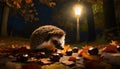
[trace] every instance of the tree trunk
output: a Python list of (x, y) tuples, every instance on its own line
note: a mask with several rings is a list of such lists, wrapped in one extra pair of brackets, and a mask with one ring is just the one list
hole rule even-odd
[(105, 20), (105, 25), (107, 30), (108, 29), (112, 27), (115, 27), (116, 26), (115, 15), (114, 2), (114, 0), (103, 0), (103, 8)]
[(88, 40), (90, 41), (94, 41), (96, 38), (95, 28), (94, 19), (93, 12), (92, 5), (88, 3), (86, 3), (87, 16), (88, 28), (88, 33), (89, 35)]
[(119, 37), (120, 35), (120, 0), (115, 0), (114, 6), (115, 4), (115, 8), (116, 12), (115, 10), (116, 17), (116, 20), (118, 32)]
[[(115, 10), (114, 5), (115, 7), (114, 2), (114, 0), (103, 0), (103, 8), (105, 20), (105, 24), (104, 22), (105, 26), (106, 30), (105, 29), (106, 40), (108, 40), (108, 41), (114, 39), (112, 38), (110, 37), (115, 37), (116, 36), (118, 31), (117, 30), (117, 25), (115, 15)], [(112, 34), (112, 36), (111, 36), (108, 34)], [(108, 39), (109, 37), (109, 40)]]
[(5, 4), (3, 11), (2, 19), (1, 30), (1, 36), (7, 36), (7, 25), (9, 13), (9, 7), (6, 5)]

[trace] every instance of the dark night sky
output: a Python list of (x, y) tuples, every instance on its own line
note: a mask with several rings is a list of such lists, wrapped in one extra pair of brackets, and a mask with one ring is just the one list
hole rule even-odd
[[(44, 4), (36, 3), (35, 4), (34, 8), (37, 10), (38, 14), (36, 17), (40, 18), (38, 19), (40, 20), (36, 23), (35, 21), (30, 22), (32, 23), (28, 22), (25, 22), (24, 18), (19, 14), (18, 14), (15, 16), (10, 15), (8, 19), (8, 31), (13, 30), (14, 30), (16, 36), (16, 31), (17, 33), (18, 34), (25, 34), (23, 35), (19, 35), (20, 36), (27, 37), (25, 36), (29, 37), (31, 33), (31, 31), (32, 33), (35, 28), (30, 29), (32, 30), (29, 30), (27, 29), (33, 27), (34, 24), (34, 28), (35, 26), (36, 28), (40, 26), (38, 25), (43, 25), (50, 24), (52, 19), (53, 12), (53, 8), (50, 7)], [(26, 28), (27, 30), (26, 31), (28, 32), (25, 32), (25, 30)]]
[[(40, 19), (38, 23), (43, 24), (49, 24), (51, 21), (51, 17), (53, 12), (51, 8), (49, 6), (42, 4), (40, 6), (40, 4), (34, 7), (37, 9), (38, 13), (37, 17), (39, 17), (39, 19)], [(24, 28), (26, 24), (23, 17), (18, 14), (19, 15), (13, 16), (9, 16), (8, 24), (14, 28), (18, 30), (23, 30), (23, 28)], [(34, 23), (34, 22), (35, 21), (31, 22)], [(29, 23), (28, 21), (27, 23)]]

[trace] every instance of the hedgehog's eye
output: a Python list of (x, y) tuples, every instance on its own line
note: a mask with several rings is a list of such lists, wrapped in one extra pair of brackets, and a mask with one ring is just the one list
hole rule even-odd
[(54, 40), (52, 40), (52, 42), (55, 46), (59, 46), (62, 45), (58, 42), (60, 41)]
[(51, 41), (55, 44), (58, 44), (58, 41), (57, 40), (53, 40)]
[(64, 49), (61, 47), (61, 43), (57, 40), (52, 40), (52, 42), (55, 46), (55, 47), (59, 49)]

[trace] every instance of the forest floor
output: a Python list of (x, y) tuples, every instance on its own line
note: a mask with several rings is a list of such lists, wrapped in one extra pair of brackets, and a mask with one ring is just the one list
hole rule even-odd
[[(0, 37), (0, 49), (5, 47), (14, 46), (30, 46), (29, 39), (22, 38), (14, 37)], [(71, 47), (75, 47), (82, 48), (84, 46), (99, 46), (97, 47), (102, 48), (109, 44), (110, 43), (108, 43), (101, 41), (95, 41), (93, 42), (87, 42), (73, 43), (66, 43), (66, 45), (70, 45)], [(0, 67), (0, 69), (5, 69), (1, 67), (3, 67), (4, 66), (1, 66), (5, 64), (1, 64), (3, 62), (0, 62)], [(112, 68), (115, 69), (119, 69), (117, 68)], [(3, 61), (2, 58), (1, 60)], [(6, 59), (5, 61), (7, 61)], [(8, 58), (8, 60), (9, 60), (9, 59)]]
[[(27, 46), (25, 45), (30, 46), (30, 44), (29, 39), (25, 38), (15, 37), (0, 37), (0, 49), (1, 47), (12, 46)], [(80, 48), (84, 46), (96, 46), (103, 47), (108, 44), (108, 43), (101, 41), (88, 42), (84, 41), (86, 42), (72, 43), (67, 43), (64, 45), (70, 45), (72, 47), (76, 47)]]
[[(14, 46), (30, 46), (30, 44), (29, 39), (25, 38), (15, 37), (0, 37), (0, 49), (1, 47)], [(83, 41), (85, 42), (73, 43), (67, 43), (64, 45), (70, 45), (72, 47), (76, 47), (80, 48), (84, 46), (96, 46), (103, 47), (108, 44), (110, 44), (103, 41), (97, 41), (91, 42)]]
[(29, 44), (29, 39), (22, 38), (14, 37), (0, 37), (0, 47), (13, 46), (11, 45), (17, 46), (21, 46), (28, 45), (29, 47), (30, 42)]

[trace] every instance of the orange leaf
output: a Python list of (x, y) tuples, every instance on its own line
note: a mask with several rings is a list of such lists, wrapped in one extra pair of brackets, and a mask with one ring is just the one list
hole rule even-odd
[(20, 4), (18, 3), (17, 2), (16, 6), (18, 9), (21, 8)]
[(28, 3), (31, 3), (33, 1), (31, 0), (25, 0), (27, 4)]
[(116, 46), (112, 45), (105, 47), (104, 52), (116, 52), (117, 48)]
[(65, 44), (64, 49), (65, 52), (70, 49), (70, 45), (66, 45)]

